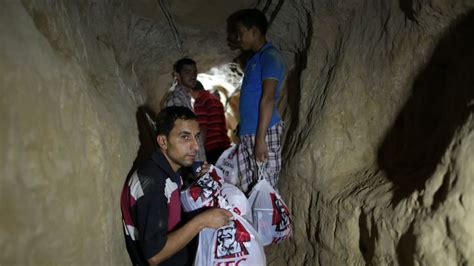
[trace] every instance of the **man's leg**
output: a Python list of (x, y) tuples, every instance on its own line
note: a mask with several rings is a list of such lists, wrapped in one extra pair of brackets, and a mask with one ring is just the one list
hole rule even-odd
[(245, 193), (247, 193), (250, 187), (249, 187), (254, 181), (254, 173), (256, 173), (256, 166), (254, 154), (255, 136), (253, 135), (246, 135), (240, 137), (240, 141), (238, 147), (238, 152), (237, 157), (238, 155), (239, 177), (240, 183), (239, 188)]
[(267, 179), (274, 189), (278, 191), (278, 181), (279, 175), (281, 168), (281, 139), (284, 127), (283, 121), (281, 121), (276, 124), (267, 130), (266, 140), (268, 151), (268, 157), (266, 166), (267, 174), (268, 179)]

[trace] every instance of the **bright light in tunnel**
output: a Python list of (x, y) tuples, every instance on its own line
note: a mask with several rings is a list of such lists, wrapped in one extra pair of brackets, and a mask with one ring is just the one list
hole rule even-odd
[(198, 75), (198, 79), (203, 85), (206, 90), (211, 90), (216, 86), (221, 86), (225, 88), (229, 93), (230, 96), (236, 89), (233, 85), (228, 82), (225, 78), (218, 76), (217, 76), (210, 74), (205, 73), (201, 73), (199, 74)]
[(236, 66), (234, 63), (230, 63), (211, 68), (207, 73), (202, 73), (198, 74), (198, 80), (203, 84), (204, 88), (208, 90), (212, 90), (216, 87), (220, 86), (224, 88), (228, 95), (224, 95), (220, 92), (223, 103), (227, 99), (223, 99), (222, 97), (226, 98), (231, 96), (240, 85), (242, 74), (235, 72)]
[(243, 74), (235, 63), (230, 63), (211, 68), (208, 72), (198, 74), (198, 79), (203, 85), (206, 90), (213, 91), (220, 87), (217, 91), (218, 91), (220, 98), (225, 110), (226, 122), (226, 126), (229, 130), (228, 134), (233, 142), (237, 141), (234, 134), (232, 133), (235, 129), (239, 121), (238, 106), (238, 95), (234, 95), (240, 87)]

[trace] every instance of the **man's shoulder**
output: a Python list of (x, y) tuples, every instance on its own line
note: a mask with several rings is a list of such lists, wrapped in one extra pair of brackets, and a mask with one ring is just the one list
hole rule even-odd
[(217, 102), (215, 101), (220, 102), (219, 98), (215, 95), (208, 91), (206, 91), (205, 96), (206, 94), (205, 98), (206, 97), (205, 99), (208, 101)]
[(161, 166), (151, 158), (149, 158), (140, 164), (137, 169), (137, 175), (139, 180), (142, 185), (144, 191), (150, 185), (156, 186), (157, 185), (164, 185), (166, 179), (171, 175), (165, 171), (163, 166)]
[(282, 62), (283, 60), (283, 58), (280, 51), (276, 48), (274, 46), (270, 46), (261, 52), (261, 56), (263, 60), (277, 60), (275, 61)]
[(263, 78), (270, 77), (274, 78), (282, 81), (285, 70), (285, 63), (283, 58), (281, 54), (275, 47), (271, 46), (262, 52), (260, 64), (262, 64)]
[(139, 165), (137, 169), (137, 173), (141, 175), (145, 175), (156, 176), (160, 175), (160, 173), (165, 172), (159, 166), (152, 158), (148, 158), (147, 160), (142, 161)]
[(196, 101), (195, 100), (195, 105), (198, 104), (205, 107), (208, 107), (209, 104), (212, 103), (220, 102), (219, 98), (208, 91), (204, 91)]

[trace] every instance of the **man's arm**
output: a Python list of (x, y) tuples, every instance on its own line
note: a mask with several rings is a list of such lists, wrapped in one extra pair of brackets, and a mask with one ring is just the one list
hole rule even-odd
[(148, 263), (151, 265), (157, 265), (183, 248), (205, 227), (215, 228), (216, 229), (228, 223), (230, 218), (232, 215), (229, 211), (218, 208), (213, 208), (202, 213), (197, 216), (180, 228), (168, 234), (167, 235), (167, 240), (165, 246), (154, 256), (148, 259)]
[(262, 87), (262, 95), (260, 100), (259, 111), (259, 117), (257, 130), (256, 134), (255, 145), (255, 157), (257, 161), (263, 161), (267, 159), (268, 155), (268, 149), (265, 140), (266, 135), (271, 118), (275, 101), (274, 98), (277, 85), (277, 80), (273, 79), (264, 79)]

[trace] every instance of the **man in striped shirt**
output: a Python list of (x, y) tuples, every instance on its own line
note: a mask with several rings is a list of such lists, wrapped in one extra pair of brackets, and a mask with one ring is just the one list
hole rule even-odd
[(195, 99), (194, 106), (194, 111), (197, 116), (206, 153), (206, 156), (208, 163), (214, 164), (225, 149), (226, 150), (230, 145), (230, 140), (227, 134), (226, 122), (225, 118), (224, 107), (218, 98), (207, 90), (205, 90), (201, 82), (197, 81), (190, 95)]

